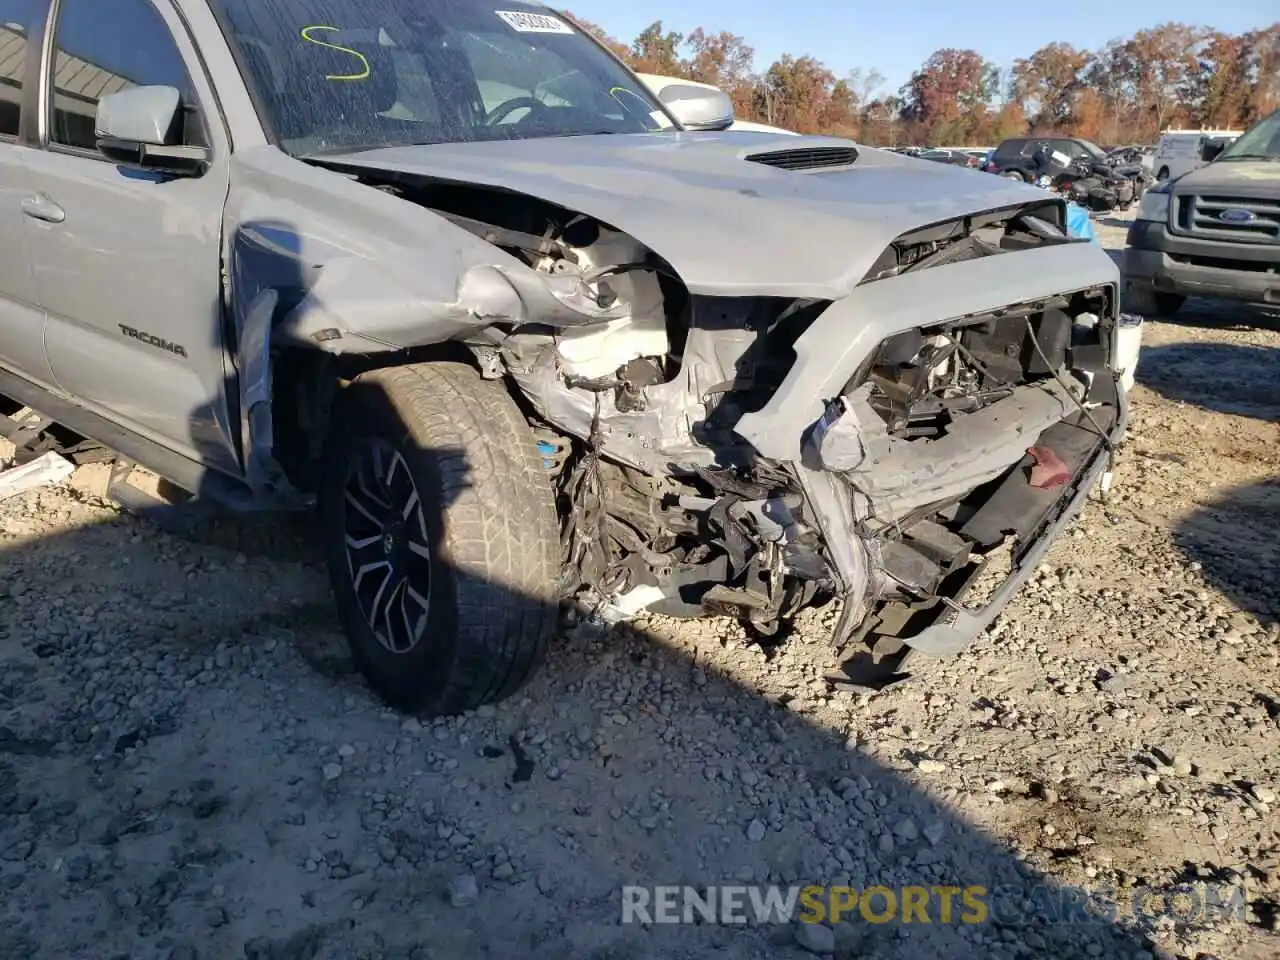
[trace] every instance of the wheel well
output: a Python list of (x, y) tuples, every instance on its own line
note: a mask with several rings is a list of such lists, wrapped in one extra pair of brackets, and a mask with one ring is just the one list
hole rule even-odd
[(272, 410), (273, 456), (295, 488), (306, 493), (316, 493), (319, 488), (334, 402), (344, 384), (370, 370), (416, 363), (448, 361), (476, 363), (473, 353), (460, 343), (447, 342), (411, 350), (385, 354), (337, 355), (302, 347), (290, 347), (274, 352), (272, 366)]

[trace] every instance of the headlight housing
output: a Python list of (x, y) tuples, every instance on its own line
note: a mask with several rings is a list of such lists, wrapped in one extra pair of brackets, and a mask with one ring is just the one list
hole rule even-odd
[(1166, 222), (1168, 218), (1171, 194), (1170, 184), (1166, 182), (1150, 189), (1143, 194), (1136, 217), (1139, 220)]

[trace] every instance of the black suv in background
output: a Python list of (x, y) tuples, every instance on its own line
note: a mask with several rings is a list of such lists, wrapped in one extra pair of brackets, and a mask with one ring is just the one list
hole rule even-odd
[(1028, 182), (1034, 180), (1037, 174), (1036, 164), (1034, 159), (1037, 149), (1043, 145), (1047, 150), (1065, 155), (1072, 162), (1085, 162), (1091, 167), (1107, 163), (1107, 155), (1101, 148), (1089, 141), (1077, 138), (1039, 137), (1019, 137), (1005, 140), (997, 148), (985, 167), (986, 172)]

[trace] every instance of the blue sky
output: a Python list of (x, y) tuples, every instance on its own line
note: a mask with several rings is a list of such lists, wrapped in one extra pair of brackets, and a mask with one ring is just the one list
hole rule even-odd
[(840, 76), (856, 67), (875, 68), (887, 77), (885, 87), (896, 90), (934, 50), (945, 47), (973, 48), (1003, 69), (1047, 43), (1061, 41), (1090, 50), (1160, 22), (1181, 21), (1236, 33), (1280, 21), (1278, 0), (1075, 0), (1044, 3), (1014, 3), (977, 0), (890, 0), (886, 3), (861, 0), (621, 0), (549, 0), (597, 24), (626, 43), (654, 20), (662, 19), (665, 29), (688, 32), (699, 26), (710, 31), (726, 30), (741, 35), (756, 51), (757, 67), (764, 67), (783, 53), (814, 55)]

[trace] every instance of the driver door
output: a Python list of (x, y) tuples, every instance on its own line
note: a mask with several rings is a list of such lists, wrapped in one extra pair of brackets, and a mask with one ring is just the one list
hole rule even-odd
[[(25, 224), (39, 300), (46, 314), (46, 352), (57, 386), (80, 402), (137, 433), (186, 456), (229, 473), (241, 472), (225, 399), (230, 373), (224, 353), (221, 275), (221, 220), (228, 187), (229, 145), (206, 80), (185, 30), (169, 0), (61, 0), (53, 37), (46, 147), (28, 156), (27, 187), (39, 201), (28, 206)], [(214, 160), (199, 177), (171, 178), (117, 167), (96, 150), (94, 122), (98, 96), (147, 83), (177, 86), (188, 108), (187, 141), (211, 147)]]

